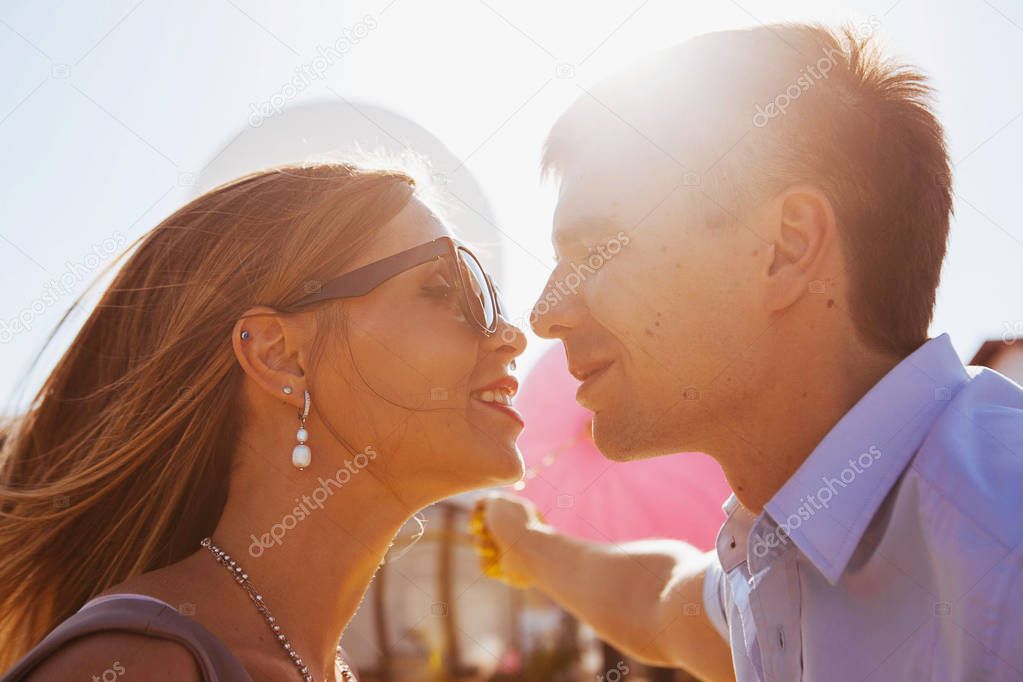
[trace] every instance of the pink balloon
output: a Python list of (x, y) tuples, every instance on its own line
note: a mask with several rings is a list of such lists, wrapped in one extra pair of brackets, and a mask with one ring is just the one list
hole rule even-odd
[(731, 492), (718, 464), (704, 453), (683, 453), (618, 464), (603, 457), (591, 439), (591, 413), (574, 401), (578, 382), (569, 374), (563, 348), (559, 345), (546, 352), (524, 381), (515, 403), (527, 423), (518, 443), (526, 461), (526, 479), (515, 487), (520, 494), (532, 500), (551, 524), (567, 534), (603, 542), (614, 542), (657, 537), (684, 539), (700, 549), (711, 550), (724, 517), (721, 506)]

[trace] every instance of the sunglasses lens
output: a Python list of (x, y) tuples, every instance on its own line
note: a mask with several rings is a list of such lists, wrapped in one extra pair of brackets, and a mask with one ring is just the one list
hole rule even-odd
[(495, 304), (497, 313), (499, 316), (503, 316), (507, 318), (507, 311), (508, 309), (502, 294), (495, 284), (494, 286)]
[(492, 296), (482, 267), (474, 256), (466, 250), (458, 248), (459, 264), (467, 290), (466, 295), (470, 309), (478, 324), (488, 331), (496, 330), (497, 305)]

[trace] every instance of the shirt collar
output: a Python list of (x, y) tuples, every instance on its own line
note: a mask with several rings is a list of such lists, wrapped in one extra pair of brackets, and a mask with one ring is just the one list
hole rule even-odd
[(765, 511), (777, 524), (783, 540), (786, 535), (833, 585), (837, 582), (880, 504), (899, 479), (936, 418), (969, 377), (946, 333), (925, 343), (897, 365), (863, 396), (823, 439), (799, 468), (765, 506)]
[(729, 572), (743, 562), (747, 561), (748, 551), (748, 539), (750, 531), (756, 520), (757, 516), (745, 508), (738, 500), (733, 493), (722, 506), (727, 518), (725, 523), (720, 528), (715, 542), (716, 553), (724, 571)]

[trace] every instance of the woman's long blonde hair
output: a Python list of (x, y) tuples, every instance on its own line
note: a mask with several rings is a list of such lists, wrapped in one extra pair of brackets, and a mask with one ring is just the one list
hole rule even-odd
[[(264, 304), (283, 310), (321, 282), (342, 272), (377, 231), (406, 205), (415, 190), (411, 177), (402, 171), (367, 170), (345, 163), (275, 168), (245, 176), (196, 198), (131, 245), (127, 260), (22, 417), (11, 424), (0, 454), (0, 670), (5, 670), (92, 596), (134, 575), (175, 563), (195, 551), (201, 538), (212, 532), (223, 510), (239, 423), (236, 396), (242, 372), (234, 357), (230, 338), (234, 323), (251, 305)], [(317, 316), (337, 313), (330, 306), (321, 308)]]

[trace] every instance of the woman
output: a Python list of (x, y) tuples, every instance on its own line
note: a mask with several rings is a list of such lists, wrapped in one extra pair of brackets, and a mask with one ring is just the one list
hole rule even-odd
[(337, 642), (398, 529), (417, 509), (457, 492), (516, 480), (523, 466), (515, 444), (523, 421), (509, 404), (518, 384), (506, 371), (525, 346), (523, 334), (501, 317), (493, 285), (471, 253), (452, 239), (445, 225), (423, 204), (409, 175), (333, 164), (273, 169), (243, 177), (197, 198), (143, 237), (3, 447), (0, 533), (0, 670), (6, 669), (51, 632), (48, 650), (43, 642), (2, 680), (104, 679), (187, 680), (339, 680), (351, 677), (336, 656)]

